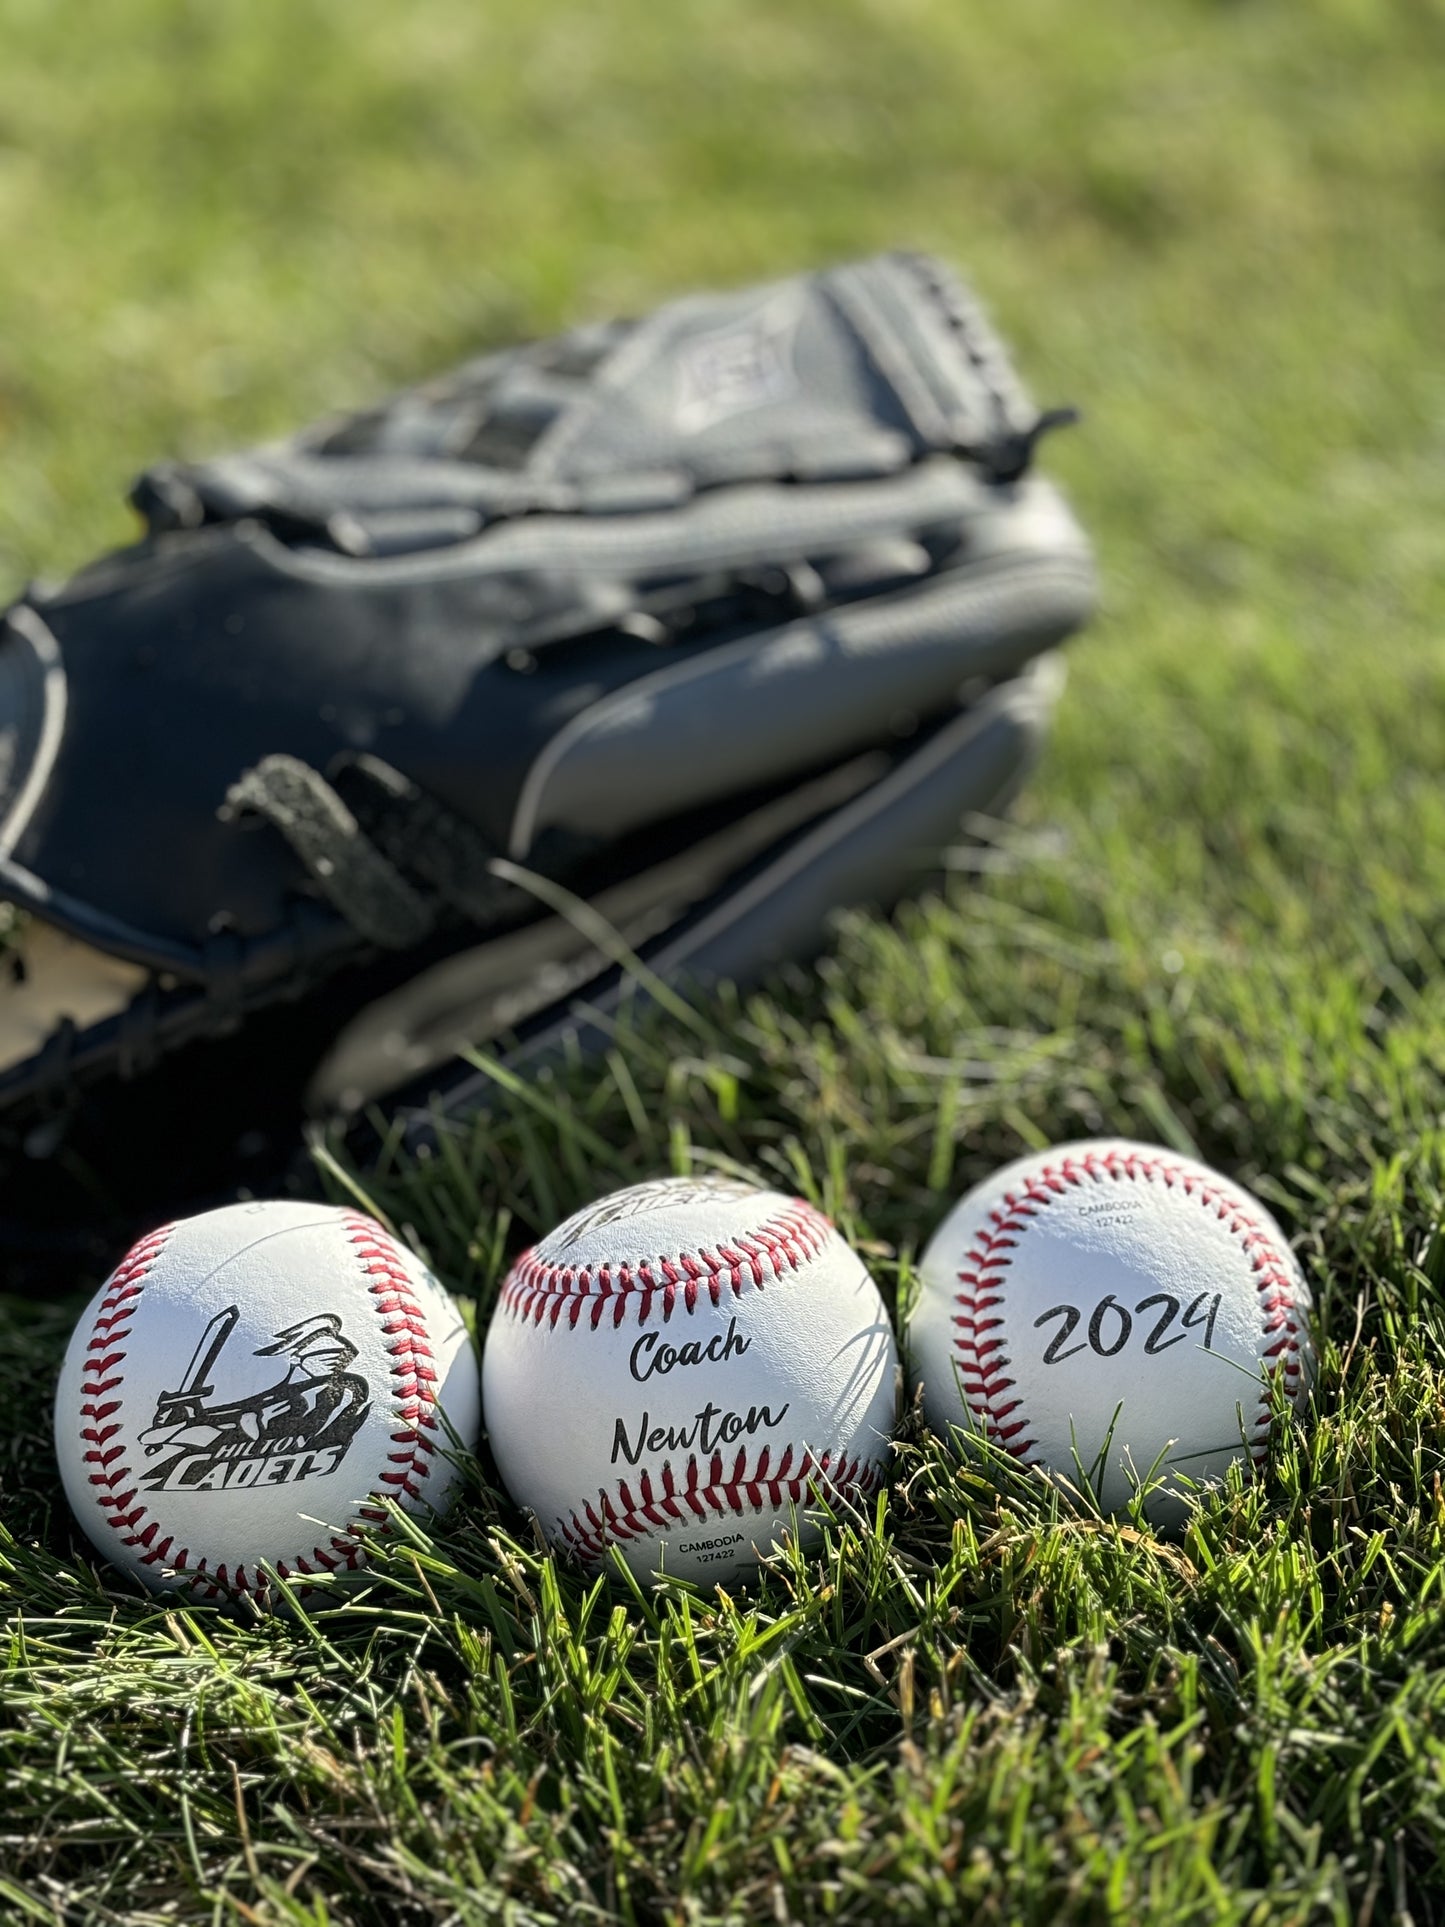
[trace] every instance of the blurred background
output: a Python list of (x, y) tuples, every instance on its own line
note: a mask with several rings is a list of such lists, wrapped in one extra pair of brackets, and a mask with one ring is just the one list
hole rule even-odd
[(1113, 553), (1117, 601), (1159, 571), (1229, 628), (1282, 564), (1327, 612), (1342, 574), (1367, 557), (1381, 592), (1373, 622), (1410, 613), (1413, 576), (1438, 548), (1425, 532), (1440, 507), (1442, 224), (1445, 176), (1440, 87), (1445, 15), (1432, 0), (1167, 0), (1165, 4), (1015, 0), (1003, 9), (944, 0), (609, 0), (428, 0), (401, 9), (382, 0), (133, 0), (111, 9), (65, 0), (0, 1), (0, 579), (69, 566), (127, 530), (117, 497), (130, 472), (149, 458), (279, 431), (513, 336), (900, 242), (944, 250), (976, 280), (1043, 398), (1085, 405), (1086, 432), (1050, 447)]
[[(73, 567), (130, 532), (123, 489), (144, 463), (277, 434), (518, 336), (898, 243), (941, 250), (974, 281), (1042, 404), (1078, 403), (1085, 420), (1043, 450), (1101, 549), (1107, 610), (1078, 646), (1056, 742), (1023, 815), (1061, 830), (1068, 878), (1033, 908), (1118, 945), (1107, 979), (1143, 1008), (1202, 998), (1265, 1080), (1295, 1079), (1294, 1106), (1321, 1101), (1322, 1066), (1285, 1064), (1280, 1028), (1328, 1033), (1333, 969), (1424, 977), (1445, 892), (1445, 579), (1444, 130), (1440, 108), (1445, 12), (1437, 0), (1016, 1), (997, 9), (940, 0), (493, 0), (247, 0), (137, 0), (102, 9), (73, 0), (0, 0), (0, 594)], [(1024, 1020), (1026, 970), (1015, 961), (997, 993)], [(1039, 1022), (1057, 1009), (1057, 973), (1042, 972)]]
[(1368, 627), (1409, 613), (1441, 504), (1443, 135), (1440, 88), (1445, 16), (1433, 0), (1169, 0), (1161, 5), (1025, 0), (986, 10), (939, 0), (494, 1), (140, 0), (101, 9), (74, 0), (0, 0), (0, 584), (72, 564), (127, 530), (118, 492), (141, 462), (284, 429), (514, 335), (900, 242), (943, 249), (974, 277), (1044, 399), (1077, 399), (1089, 412), (1085, 433), (1050, 448), (1113, 554), (1116, 602), (1162, 574), (1231, 631), (1281, 566), (1301, 581), (1303, 609), (1329, 612), (1342, 575), (1365, 558), (1379, 590)]

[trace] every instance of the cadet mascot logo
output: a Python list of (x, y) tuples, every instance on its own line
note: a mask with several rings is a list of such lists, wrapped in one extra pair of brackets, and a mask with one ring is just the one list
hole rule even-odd
[(142, 1474), (141, 1483), (151, 1490), (216, 1491), (281, 1485), (323, 1476), (337, 1470), (370, 1409), (368, 1382), (348, 1369), (358, 1352), (342, 1334), (339, 1315), (320, 1313), (281, 1330), (253, 1356), (291, 1360), (282, 1377), (260, 1391), (214, 1404), (213, 1372), (240, 1316), (234, 1305), (218, 1313), (205, 1328), (179, 1389), (159, 1395), (151, 1425), (140, 1435), (147, 1457), (166, 1456)]

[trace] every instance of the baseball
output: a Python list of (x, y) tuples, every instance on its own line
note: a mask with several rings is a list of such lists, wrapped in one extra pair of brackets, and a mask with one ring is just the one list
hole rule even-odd
[(422, 1263), (359, 1211), (298, 1202), (263, 1202), (225, 1207), (164, 1227), (137, 1243), (88, 1306), (69, 1344), (56, 1394), (55, 1444), (66, 1493), (78, 1521), (106, 1559), (158, 1590), (183, 1586), (202, 1599), (267, 1593), (263, 1562), (288, 1580), (362, 1567), (361, 1533), (386, 1527), (381, 1494), (408, 1510), (440, 1506), (456, 1474), (446, 1453), (452, 1438), (473, 1445), (479, 1418), (476, 1360), (456, 1307)]
[(1218, 1481), (1233, 1460), (1264, 1461), (1279, 1394), (1298, 1407), (1312, 1376), (1308, 1285), (1275, 1220), (1252, 1195), (1202, 1164), (1158, 1148), (1117, 1139), (1066, 1145), (1010, 1164), (958, 1202), (923, 1253), (921, 1291), (910, 1329), (912, 1360), (931, 1425), (980, 1431), (1022, 1463), (1047, 1469), (1077, 1484), (1082, 1470), (1106, 1510), (1119, 1510), (1146, 1481), (1145, 1512), (1159, 1526), (1181, 1522), (1189, 1489)]
[(535, 1514), (549, 1542), (595, 1567), (614, 1544), (638, 1577), (722, 1578), (745, 1569), (789, 1532), (809, 1543), (817, 1533), (803, 1515), (815, 1491), (857, 1499), (880, 1484), (895, 1414), (897, 1355), (886, 1311), (869, 1273), (824, 1217), (803, 1200), (709, 1176), (661, 1180), (626, 1189), (580, 1211), (517, 1262), (504, 1284), (483, 1354), (483, 1396), (493, 1453), (513, 1500)]

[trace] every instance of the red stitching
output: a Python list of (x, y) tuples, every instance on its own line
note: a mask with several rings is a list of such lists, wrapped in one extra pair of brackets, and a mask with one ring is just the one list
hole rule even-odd
[(1012, 1264), (1011, 1253), (1030, 1221), (1062, 1195), (1088, 1181), (1159, 1178), (1213, 1210), (1238, 1241), (1253, 1270), (1264, 1320), (1264, 1376), (1257, 1415), (1250, 1429), (1249, 1453), (1255, 1465), (1267, 1458), (1272, 1420), (1272, 1390), (1278, 1378), (1289, 1402), (1296, 1396), (1300, 1380), (1300, 1327), (1291, 1269), (1261, 1222), (1235, 1193), (1175, 1161), (1138, 1153), (1113, 1151), (1068, 1158), (1044, 1167), (992, 1210), (956, 1276), (963, 1289), (955, 1294), (959, 1378), (966, 1402), (986, 1434), (1022, 1462), (1036, 1446), (1025, 1417), (1018, 1415), (1022, 1399), (1006, 1397), (1016, 1383), (1007, 1375), (1010, 1362), (1002, 1337), (987, 1336), (1003, 1328), (1004, 1316), (989, 1316), (1003, 1303), (1004, 1273)]
[(132, 1469), (116, 1461), (125, 1459), (124, 1447), (108, 1443), (121, 1430), (119, 1422), (105, 1424), (120, 1408), (121, 1400), (104, 1396), (119, 1386), (124, 1375), (114, 1369), (125, 1360), (125, 1342), (131, 1331), (129, 1320), (141, 1292), (144, 1278), (159, 1257), (174, 1227), (168, 1225), (138, 1241), (111, 1275), (95, 1315), (82, 1366), (81, 1438), (86, 1447), (81, 1462), (91, 1468), (87, 1476), (99, 1507), (113, 1528), (126, 1534), (145, 1517), (144, 1507), (131, 1508), (136, 1495), (134, 1487), (126, 1488)]
[[(112, 1370), (124, 1360), (129, 1322), (146, 1280), (176, 1226), (169, 1224), (136, 1244), (113, 1273), (95, 1317), (86, 1350), (82, 1438), (87, 1446), (82, 1462), (97, 1468), (88, 1475), (98, 1504), (142, 1566), (164, 1564), (172, 1571), (187, 1574), (188, 1589), (203, 1599), (264, 1591), (265, 1575), (222, 1564), (209, 1572), (205, 1558), (191, 1564), (188, 1546), (174, 1551), (174, 1534), (157, 1540), (160, 1526), (143, 1504), (135, 1505), (136, 1487), (120, 1490), (133, 1475), (130, 1467), (113, 1463), (126, 1456), (123, 1445), (109, 1445), (121, 1423), (104, 1424), (121, 1410), (121, 1397), (95, 1402), (122, 1384), (123, 1374)], [(418, 1482), (428, 1476), (437, 1427), (435, 1357), (427, 1341), (427, 1325), (401, 1252), (379, 1225), (358, 1213), (342, 1219), (344, 1230), (359, 1259), (387, 1339), (398, 1429), (390, 1433), (389, 1471), (379, 1474), (387, 1496), (402, 1504), (424, 1497)], [(368, 1527), (385, 1529), (389, 1516), (382, 1505), (358, 1506), (358, 1519), (347, 1524), (324, 1546), (274, 1565), (282, 1578), (360, 1567), (365, 1558), (357, 1541)]]
[[(400, 1428), (390, 1433), (391, 1442), (402, 1449), (386, 1454), (390, 1469), (378, 1475), (392, 1498), (420, 1501), (424, 1496), (417, 1481), (427, 1478), (435, 1445), (437, 1375), (434, 1356), (426, 1338), (426, 1322), (401, 1253), (377, 1223), (358, 1214), (344, 1219), (347, 1234), (371, 1280), (370, 1289), (387, 1338)], [(369, 1516), (382, 1509), (370, 1507)]]
[(770, 1466), (770, 1448), (764, 1447), (750, 1472), (745, 1451), (739, 1451), (730, 1472), (725, 1472), (723, 1455), (715, 1452), (706, 1463), (706, 1477), (696, 1456), (688, 1457), (680, 1483), (669, 1462), (656, 1480), (645, 1470), (633, 1485), (619, 1480), (614, 1497), (599, 1489), (598, 1499), (558, 1522), (557, 1529), (569, 1550), (586, 1563), (597, 1563), (608, 1544), (626, 1542), (678, 1523), (687, 1527), (711, 1519), (762, 1511), (765, 1501), (774, 1508), (805, 1500), (810, 1486), (846, 1499), (875, 1490), (882, 1477), (879, 1467), (860, 1456), (841, 1461), (828, 1451), (816, 1459), (805, 1451), (794, 1468), (794, 1447), (789, 1444), (776, 1466)]
[(769, 1275), (775, 1283), (819, 1254), (834, 1234), (830, 1222), (803, 1199), (795, 1199), (764, 1224), (717, 1247), (642, 1260), (639, 1264), (574, 1268), (549, 1264), (533, 1248), (519, 1258), (503, 1284), (499, 1304), (511, 1316), (555, 1329), (563, 1315), (574, 1329), (586, 1309), (594, 1331), (610, 1309), (614, 1327), (620, 1327), (634, 1309), (638, 1325), (645, 1324), (657, 1306), (665, 1323), (679, 1306), (692, 1313), (702, 1293), (716, 1307), (727, 1290), (739, 1299), (746, 1288), (765, 1290)]

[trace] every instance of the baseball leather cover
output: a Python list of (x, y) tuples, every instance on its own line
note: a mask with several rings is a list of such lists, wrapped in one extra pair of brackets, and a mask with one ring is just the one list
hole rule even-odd
[(457, 1473), (451, 1446), (473, 1447), (479, 1419), (479, 1373), (458, 1309), (424, 1265), (361, 1213), (292, 1200), (229, 1206), (159, 1229), (135, 1245), (86, 1308), (67, 1352), (56, 1397), (54, 1441), (67, 1496), (83, 1528), (105, 1559), (157, 1589), (181, 1586), (204, 1598), (267, 1591), (266, 1567), (301, 1585), (321, 1574), (356, 1570), (364, 1564), (360, 1535), (387, 1530), (389, 1500), (405, 1511), (443, 1508)]
[(1078, 1487), (1087, 1477), (1101, 1506), (1120, 1510), (1146, 1485), (1145, 1509), (1156, 1524), (1179, 1524), (1190, 1491), (1218, 1482), (1231, 1462), (1263, 1463), (1280, 1411), (1305, 1402), (1313, 1375), (1309, 1287), (1278, 1223), (1254, 1196), (1207, 1166), (1157, 1146), (1109, 1138), (1065, 1145), (1012, 1162), (960, 1200), (933, 1236), (920, 1263), (921, 1285), (907, 1339), (930, 1421), (937, 1430), (979, 1432), (1022, 1464), (1049, 1469)]
[(807, 1513), (816, 1496), (857, 1509), (885, 1480), (897, 1389), (897, 1353), (882, 1298), (861, 1261), (824, 1217), (806, 1202), (728, 1179), (703, 1176), (658, 1180), (629, 1188), (580, 1211), (519, 1260), (504, 1285), (486, 1339), (482, 1382), (489, 1441), (506, 1486), (555, 1546), (595, 1569), (614, 1546), (641, 1579), (660, 1571), (704, 1581), (747, 1570), (786, 1534), (812, 1542)]
[(558, 1037), (578, 996), (604, 1014), (618, 991), (581, 901), (664, 978), (754, 981), (778, 962), (815, 952), (840, 904), (889, 903), (957, 837), (965, 813), (1003, 808), (1035, 752), (1060, 680), (1050, 652), (1090, 614), (1096, 593), (1088, 545), (1058, 491), (1032, 467), (1041, 416), (967, 291), (934, 261), (893, 254), (736, 293), (680, 299), (652, 313), (489, 355), (375, 408), (250, 452), (150, 469), (133, 491), (146, 534), (55, 590), (34, 589), (0, 618), (0, 893), (18, 912), (0, 1031), (0, 1155), (14, 1172), (9, 1238), (24, 1244), (267, 1179), (295, 1146), (300, 1119), (387, 1097), (425, 1114), (479, 1100), (453, 1053), (487, 1037)]

